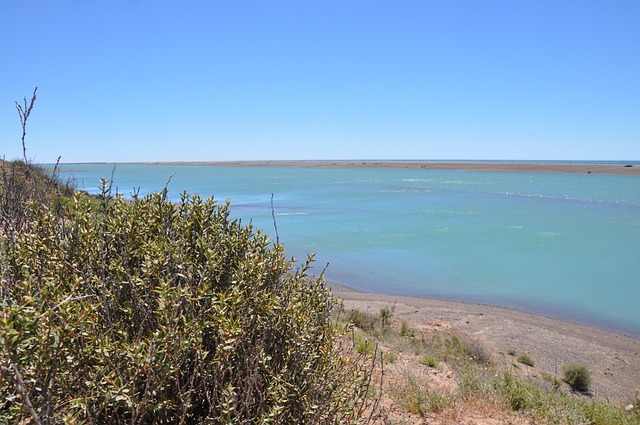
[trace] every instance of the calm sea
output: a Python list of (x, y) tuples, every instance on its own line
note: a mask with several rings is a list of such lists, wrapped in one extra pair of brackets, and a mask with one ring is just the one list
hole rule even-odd
[(272, 193), (280, 241), (286, 245), (288, 254), (304, 260), (308, 252), (316, 254), (318, 272), (328, 263), (326, 279), (371, 292), (408, 295), (492, 304), (605, 327), (640, 337), (640, 177), (617, 176), (366, 169), (344, 169), (195, 166), (191, 165), (65, 164), (62, 169), (71, 170), (78, 188), (97, 193), (100, 179), (113, 177), (114, 188), (126, 195), (139, 190), (141, 195), (160, 190), (168, 183), (170, 199), (179, 200), (182, 191), (222, 200), (231, 199), (233, 214), (275, 236), (271, 206)]

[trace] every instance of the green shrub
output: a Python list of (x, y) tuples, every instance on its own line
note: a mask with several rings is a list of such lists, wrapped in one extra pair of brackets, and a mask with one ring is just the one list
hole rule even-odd
[(525, 354), (522, 354), (518, 356), (516, 360), (521, 363), (531, 367), (534, 367), (534, 361), (532, 358)]
[(388, 308), (384, 308), (380, 310), (380, 315), (379, 313), (381, 325), (384, 328), (388, 327), (391, 317), (392, 313), (391, 312)]
[(365, 331), (373, 331), (375, 322), (375, 317), (370, 314), (361, 311), (356, 309), (350, 311), (349, 317), (349, 321), (359, 328)]
[(400, 333), (401, 336), (408, 338), (414, 338), (415, 336), (415, 331), (410, 327), (409, 326), (406, 321), (402, 321)]
[(454, 335), (449, 338), (445, 339), (444, 342), (437, 347), (437, 350), (441, 359), (446, 362), (451, 361), (462, 364), (466, 363), (470, 361), (482, 365), (491, 365), (491, 357), (481, 345), (475, 341), (469, 340), (462, 341), (456, 336)]
[(364, 334), (360, 332), (355, 332), (353, 340), (355, 349), (357, 353), (364, 355), (366, 357), (370, 357), (374, 355), (376, 348), (376, 343), (374, 340), (370, 339)]
[(230, 218), (229, 205), (185, 195), (177, 205), (166, 201), (166, 193), (128, 200), (109, 194), (106, 183), (100, 200), (77, 194), (57, 208), (33, 204), (24, 207), (20, 231), (9, 235), (0, 231), (0, 401), (0, 423), (27, 423), (30, 417), (39, 417), (43, 423), (206, 423), (348, 423), (356, 421), (366, 406), (371, 372), (360, 362), (349, 362), (342, 356), (349, 353), (330, 317), (334, 302), (321, 280), (306, 276), (311, 258), (296, 272), (280, 244), (274, 244), (263, 234)]
[(518, 380), (511, 372), (504, 372), (502, 375), (494, 380), (494, 387), (512, 409), (516, 411), (535, 410), (544, 398), (540, 389), (533, 384)]
[(421, 362), (422, 364), (427, 366), (433, 368), (437, 366), (437, 362), (436, 358), (430, 355), (425, 355), (421, 358)]
[(591, 375), (586, 365), (578, 363), (572, 363), (564, 366), (563, 369), (564, 380), (574, 391), (581, 392), (588, 392), (591, 384)]

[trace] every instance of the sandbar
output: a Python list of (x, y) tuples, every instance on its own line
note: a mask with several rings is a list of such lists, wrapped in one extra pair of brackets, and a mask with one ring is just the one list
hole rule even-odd
[(441, 170), (487, 172), (551, 173), (558, 174), (594, 174), (640, 176), (640, 161), (635, 161), (622, 163), (618, 162), (612, 163), (599, 162), (595, 163), (578, 162), (542, 161), (437, 161), (394, 161), (354, 160), (280, 160), (266, 161), (222, 161), (200, 162), (156, 162), (147, 164), (198, 165), (223, 166), (281, 167), (316, 168), (368, 168), (391, 169), (424, 170)]

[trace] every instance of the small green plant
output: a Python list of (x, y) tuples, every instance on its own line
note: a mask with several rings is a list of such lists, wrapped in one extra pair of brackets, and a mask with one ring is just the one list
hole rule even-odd
[(354, 345), (356, 352), (363, 355), (367, 357), (372, 357), (375, 351), (375, 347), (376, 343), (372, 340), (367, 338), (365, 335), (360, 332), (356, 332), (354, 335)]
[(435, 357), (430, 355), (424, 355), (421, 359), (421, 363), (431, 368), (435, 368), (437, 365), (437, 361)]
[(362, 311), (355, 309), (350, 311), (349, 317), (349, 321), (354, 325), (364, 331), (368, 332), (374, 330), (375, 319), (372, 315)]
[(502, 395), (509, 406), (515, 411), (523, 411), (537, 406), (542, 398), (542, 394), (539, 388), (532, 384), (518, 380), (511, 372), (506, 372), (494, 381), (494, 387), (500, 395)]
[(411, 328), (409, 326), (406, 321), (402, 321), (401, 329), (400, 331), (400, 335), (407, 338), (414, 338), (415, 336), (415, 331)]
[(391, 313), (390, 309), (386, 308), (384, 308), (380, 310), (380, 314), (379, 314), (381, 325), (383, 329), (388, 327), (390, 322), (391, 317)]
[(587, 393), (591, 384), (591, 375), (586, 365), (579, 363), (571, 363), (563, 367), (564, 380), (574, 391)]
[(545, 373), (542, 374), (542, 379), (547, 382), (551, 385), (554, 391), (555, 391), (559, 390), (562, 384), (561, 380), (555, 376)]
[(526, 354), (521, 354), (516, 359), (518, 362), (531, 367), (534, 367), (534, 361), (531, 357)]
[(449, 338), (444, 340), (437, 349), (441, 358), (446, 362), (451, 361), (455, 363), (465, 363), (470, 361), (482, 365), (491, 365), (491, 357), (480, 344), (473, 340), (468, 340), (462, 341), (456, 336), (454, 335)]

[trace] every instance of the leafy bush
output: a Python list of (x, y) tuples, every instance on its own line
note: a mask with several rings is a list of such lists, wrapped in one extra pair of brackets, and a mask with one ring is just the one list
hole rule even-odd
[(578, 363), (572, 363), (564, 366), (563, 369), (564, 380), (574, 391), (581, 392), (588, 392), (591, 382), (591, 375), (586, 365)]
[[(105, 181), (100, 200), (77, 194), (55, 208), (34, 203), (25, 207), (20, 229), (10, 235), (0, 230), (0, 402), (0, 423), (22, 423), (28, 416), (46, 423), (286, 423), (348, 423), (356, 421), (366, 406), (371, 371), (358, 362), (347, 361), (348, 350), (329, 317), (334, 303), (322, 280), (306, 277), (311, 259), (295, 272), (280, 245), (271, 243), (266, 235), (229, 218), (229, 205), (186, 194), (176, 206), (166, 200), (166, 193), (130, 200), (110, 196)], [(2, 230), (9, 227), (3, 214)]]

